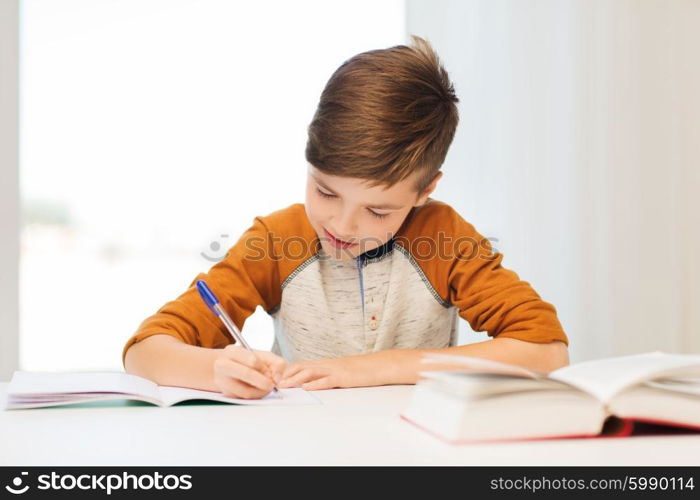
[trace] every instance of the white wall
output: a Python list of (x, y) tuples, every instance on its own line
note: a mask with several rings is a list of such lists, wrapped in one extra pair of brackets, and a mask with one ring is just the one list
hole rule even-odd
[(700, 190), (700, 57), (700, 1), (553, 0), (471, 0), (435, 2), (408, 0), (408, 32), (427, 37), (437, 49), (454, 81), (460, 102), (461, 124), (445, 167), (445, 179), (435, 196), (451, 203), (484, 234), (499, 238), (505, 266), (514, 269), (544, 297), (555, 305), (571, 341), (572, 360), (658, 349), (679, 352), (700, 352), (700, 268), (696, 262), (700, 249), (700, 199), (692, 197)]
[[(436, 197), (452, 203), (485, 235), (498, 238), (498, 248), (505, 253), (504, 264), (529, 280), (544, 299), (554, 303), (571, 340), (572, 360), (654, 349), (700, 353), (700, 267), (696, 259), (700, 252), (700, 199), (694, 196), (700, 189), (700, 57), (700, 2), (689, 0), (512, 0), (480, 0), (444, 1), (408, 0), (408, 32), (425, 36), (433, 42), (455, 81), (460, 102), (461, 123)], [(18, 335), (18, 126), (18, 63), (17, 0), (0, 0), (0, 336), (0, 379), (7, 379), (17, 365)], [(481, 339), (462, 324), (464, 339)]]
[(18, 0), (0, 0), (0, 380), (8, 380), (18, 364), (18, 268), (19, 241), (18, 156)]

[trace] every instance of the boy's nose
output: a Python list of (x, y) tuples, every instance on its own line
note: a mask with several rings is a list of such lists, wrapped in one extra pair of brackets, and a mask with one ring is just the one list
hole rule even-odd
[(352, 241), (355, 237), (357, 229), (357, 225), (352, 215), (342, 215), (336, 219), (334, 227), (332, 229), (336, 231), (333, 235), (337, 238), (341, 240), (348, 241)]

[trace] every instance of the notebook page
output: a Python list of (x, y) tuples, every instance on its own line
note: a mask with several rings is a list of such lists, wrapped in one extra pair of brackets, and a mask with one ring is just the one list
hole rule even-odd
[(606, 403), (616, 394), (625, 388), (647, 380), (672, 376), (700, 376), (700, 355), (680, 354), (672, 354), (659, 351), (600, 359), (578, 363), (555, 370), (549, 374), (549, 378), (566, 382), (587, 391)]
[(7, 395), (17, 394), (50, 395), (96, 393), (112, 393), (135, 394), (155, 399), (159, 398), (158, 385), (144, 378), (134, 375), (121, 372), (68, 372), (60, 373), (15, 371), (7, 389)]
[(224, 402), (233, 404), (252, 405), (294, 405), (321, 404), (320, 400), (308, 392), (301, 388), (285, 388), (279, 389), (279, 395), (272, 392), (260, 399), (255, 399), (229, 398), (218, 392), (206, 391), (194, 389), (169, 386), (159, 386), (160, 398), (166, 406), (170, 406), (176, 403), (189, 400), (200, 399)]

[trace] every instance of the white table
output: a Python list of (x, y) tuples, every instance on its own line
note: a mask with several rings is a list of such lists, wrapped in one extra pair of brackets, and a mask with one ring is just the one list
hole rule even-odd
[[(76, 408), (71, 407), (5, 411), (0, 410), (0, 465), (164, 465), (543, 465), (700, 465), (700, 435), (651, 436), (623, 438), (559, 440), (477, 445), (449, 445), (422, 431), (399, 417), (414, 386), (383, 386), (371, 388), (341, 389), (313, 392), (323, 401), (323, 405), (275, 407), (216, 405), (196, 405), (171, 407), (139, 406)], [(4, 406), (5, 383), (0, 383), (0, 405)]]

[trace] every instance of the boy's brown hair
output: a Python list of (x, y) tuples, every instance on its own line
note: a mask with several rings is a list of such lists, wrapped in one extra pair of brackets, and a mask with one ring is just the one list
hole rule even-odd
[(371, 186), (384, 185), (389, 187), (416, 172), (420, 172), (415, 189), (419, 195), (431, 182), (443, 163), (454, 136), (458, 121), (457, 98), (447, 73), (428, 41), (413, 35), (411, 46), (402, 45), (361, 53), (344, 62), (333, 74), (323, 90), (316, 112), (308, 129), (306, 159), (313, 166), (326, 174), (366, 179)]

